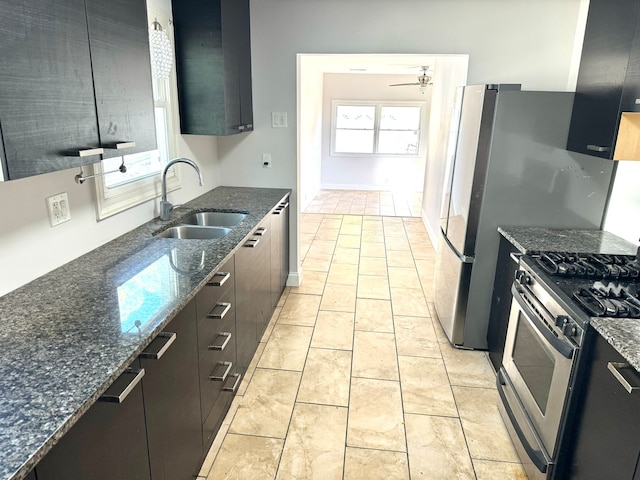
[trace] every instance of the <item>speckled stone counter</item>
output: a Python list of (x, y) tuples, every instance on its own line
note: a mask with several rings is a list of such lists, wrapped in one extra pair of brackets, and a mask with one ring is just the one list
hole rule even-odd
[(623, 356), (628, 363), (640, 372), (640, 321), (627, 319), (605, 318), (591, 318), (591, 324), (598, 333), (605, 338), (610, 345)]
[(503, 226), (498, 228), (499, 232), (517, 248), (522, 254), (533, 251), (564, 251), (582, 253), (631, 254), (635, 256), (637, 246), (609, 232), (598, 230), (585, 230), (557, 229), (538, 227), (519, 227)]
[[(153, 220), (118, 238), (0, 298), (0, 476), (2, 480), (17, 480), (23, 478), (58, 440), (98, 398), (164, 327), (196, 294), (216, 269), (255, 227), (290, 191), (282, 189), (219, 187), (172, 211), (169, 223)], [(209, 209), (245, 212), (248, 216), (224, 238), (215, 240), (179, 240), (152, 237), (157, 230), (176, 223), (190, 211)], [(135, 302), (141, 296), (154, 298), (152, 302)]]

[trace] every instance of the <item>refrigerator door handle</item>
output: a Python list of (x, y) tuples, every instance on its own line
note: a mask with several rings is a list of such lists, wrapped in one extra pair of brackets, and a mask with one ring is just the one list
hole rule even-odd
[(476, 257), (461, 254), (450, 241), (447, 237), (441, 227), (441, 234), (446, 244), (451, 251), (464, 263), (473, 263), (475, 258)]

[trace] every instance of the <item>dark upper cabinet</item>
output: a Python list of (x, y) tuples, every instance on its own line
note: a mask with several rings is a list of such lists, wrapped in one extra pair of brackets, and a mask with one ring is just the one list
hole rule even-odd
[(249, 0), (183, 0), (172, 4), (175, 33), (181, 132), (186, 134), (227, 135), (253, 130), (250, 36), (250, 21)]
[[(0, 73), (0, 131), (4, 149), (1, 153), (5, 169), (5, 179), (16, 179), (97, 162), (101, 160), (99, 147), (105, 147), (105, 157), (156, 149), (154, 110), (150, 74), (146, 4), (141, 0), (130, 1), (118, 0), (103, 2), (92, 0), (84, 0), (36, 0), (28, 2), (0, 0), (3, 15), (0, 19), (0, 51), (4, 65)], [(109, 150), (116, 142), (135, 141), (136, 147), (117, 151)]]
[[(571, 122), (567, 145), (568, 150), (609, 159), (613, 158), (615, 143), (621, 111), (637, 108), (635, 104), (631, 108), (628, 101), (623, 101), (623, 89), (635, 100), (635, 96), (631, 91), (637, 90), (640, 83), (637, 72), (638, 66), (638, 53), (632, 54), (632, 45), (637, 51), (637, 41), (634, 36), (640, 3), (635, 0), (591, 0), (590, 4)], [(631, 75), (627, 78), (628, 68), (635, 63), (635, 67), (628, 71)], [(635, 79), (632, 73), (636, 69)]]
[(82, 157), (65, 156), (69, 152), (98, 146), (98, 138), (84, 0), (35, 0), (27, 2), (18, 2), (14, 0), (0, 0), (2, 15), (0, 19), (0, 54), (3, 64), (0, 74), (0, 130), (2, 135), (8, 179), (15, 179), (77, 166), (90, 161), (100, 161), (100, 156)]
[(89, 409), (35, 467), (37, 480), (59, 480), (82, 479), (104, 480), (123, 479), (150, 480), (150, 476), (145, 419), (141, 381), (145, 372), (140, 369), (137, 360), (129, 370), (120, 376), (107, 390), (100, 399)]
[[(155, 150), (157, 145), (154, 117), (154, 104), (151, 78), (147, 11), (145, 1), (117, 0), (85, 0), (86, 4), (96, 106), (100, 144), (104, 149), (104, 158)], [(115, 147), (135, 141), (135, 146), (121, 149)]]

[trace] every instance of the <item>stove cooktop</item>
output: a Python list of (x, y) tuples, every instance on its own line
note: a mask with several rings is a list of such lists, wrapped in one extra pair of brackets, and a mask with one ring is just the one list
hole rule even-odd
[(554, 290), (562, 292), (565, 301), (570, 301), (584, 314), (589, 317), (611, 317), (640, 319), (640, 263), (634, 255), (612, 255), (559, 252), (535, 252), (525, 256), (525, 263), (547, 278), (544, 282)]

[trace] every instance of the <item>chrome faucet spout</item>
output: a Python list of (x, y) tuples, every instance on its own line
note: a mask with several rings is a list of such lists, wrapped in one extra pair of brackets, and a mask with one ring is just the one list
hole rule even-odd
[(160, 214), (160, 218), (163, 222), (169, 220), (169, 214), (176, 206), (167, 201), (167, 190), (166, 179), (167, 173), (170, 167), (177, 163), (184, 163), (194, 168), (198, 174), (200, 186), (203, 186), (204, 182), (200, 169), (196, 162), (190, 159), (181, 157), (179, 158), (175, 158), (169, 161), (163, 168), (161, 174), (161, 189)]

